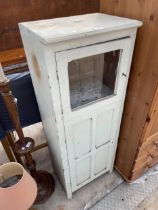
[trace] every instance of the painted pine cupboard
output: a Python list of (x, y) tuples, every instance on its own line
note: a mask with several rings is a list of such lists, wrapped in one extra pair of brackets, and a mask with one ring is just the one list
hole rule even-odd
[(114, 161), (122, 113), (129, 73), (137, 28), (143, 24), (140, 21), (117, 17), (104, 14), (95, 13), (86, 15), (76, 16), (22, 23), (19, 24), (22, 38), (27, 58), (40, 111), (45, 132), (49, 146), (55, 171), (67, 194), (68, 198), (72, 198), (72, 193), (106, 172), (112, 172)]

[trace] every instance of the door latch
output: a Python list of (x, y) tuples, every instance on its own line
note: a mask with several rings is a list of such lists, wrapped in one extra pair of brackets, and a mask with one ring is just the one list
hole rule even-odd
[(126, 77), (128, 76), (124, 73), (122, 73), (122, 76)]

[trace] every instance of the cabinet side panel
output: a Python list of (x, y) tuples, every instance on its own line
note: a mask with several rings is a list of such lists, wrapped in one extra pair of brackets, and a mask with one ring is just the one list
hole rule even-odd
[[(70, 193), (69, 197), (71, 197), (71, 191), (70, 186), (69, 173), (66, 150), (65, 141), (62, 137), (64, 136), (63, 131), (64, 133), (62, 119), (60, 119), (60, 123), (57, 123), (58, 120), (56, 114), (55, 109), (56, 103), (54, 107), (53, 100), (52, 91), (58, 92), (58, 87), (53, 88), (49, 81), (50, 77), (49, 72), (47, 67), (47, 63), (45, 59), (45, 55), (44, 46), (42, 46), (40, 42), (34, 38), (33, 34), (27, 31), (24, 27), (20, 26), (21, 33), (25, 51), (34, 87), (36, 96), (38, 103), (44, 129), (52, 159), (54, 169), (58, 176), (62, 184), (68, 193)], [(51, 65), (51, 70), (56, 73), (56, 66)], [(53, 52), (51, 55), (53, 61)], [(62, 144), (62, 149), (61, 147)]]
[(119, 141), (115, 165), (128, 180), (129, 178), (134, 160), (136, 157), (136, 151), (139, 146), (141, 137), (152, 100), (154, 92), (158, 78), (158, 73), (157, 69), (158, 61), (157, 57), (158, 51), (158, 22), (156, 21), (156, 17), (158, 13), (158, 3), (156, 0), (150, 1), (146, 0), (142, 1), (133, 0), (133, 1), (128, 0), (124, 1), (101, 0), (100, 9), (101, 12), (119, 16), (141, 20), (143, 20), (143, 25), (138, 31), (138, 33), (132, 66), (127, 95), (121, 128)]
[(158, 162), (158, 85), (157, 85), (151, 107), (150, 106), (150, 110), (148, 114), (148, 119), (145, 126), (141, 139), (142, 144), (138, 151), (137, 158), (133, 167), (132, 173), (130, 179), (133, 180), (134, 180), (144, 173), (145, 171), (149, 169), (155, 164)]

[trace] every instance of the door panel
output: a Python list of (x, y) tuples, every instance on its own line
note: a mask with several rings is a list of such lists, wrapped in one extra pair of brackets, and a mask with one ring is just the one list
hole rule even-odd
[(115, 50), (117, 51), (113, 51), (83, 58), (74, 60), (68, 63), (68, 73), (70, 92), (70, 97), (71, 109), (79, 108), (83, 105), (85, 105), (91, 102), (93, 102), (99, 99), (101, 99), (111, 95), (114, 95), (115, 85), (117, 74), (118, 63), (119, 61), (120, 50)]
[(96, 125), (96, 130), (95, 145), (97, 149), (99, 147), (110, 141), (111, 127), (112, 124), (113, 110), (108, 110), (110, 111), (107, 111), (98, 115), (96, 118), (96, 122), (97, 126)]
[(68, 50), (61, 52), (56, 53), (57, 70), (59, 81), (60, 90), (63, 112), (63, 116), (65, 121), (78, 117), (82, 115), (86, 115), (90, 111), (94, 111), (98, 108), (102, 109), (102, 106), (106, 106), (110, 103), (114, 103), (124, 97), (124, 91), (126, 87), (129, 73), (129, 62), (131, 58), (130, 53), (129, 53), (132, 46), (132, 38), (125, 38), (121, 40), (116, 40), (99, 44)]
[(68, 153), (69, 166), (71, 179), (72, 191), (75, 191), (102, 174), (112, 170), (121, 118), (122, 109), (129, 72), (129, 65), (131, 58), (130, 50), (133, 45), (132, 38), (125, 38), (123, 39), (97, 44), (56, 53), (57, 70), (61, 99), (66, 138), (66, 142)]
[(92, 112), (88, 114), (79, 118), (69, 121), (65, 124), (66, 138), (68, 152), (68, 156), (70, 168), (71, 181), (72, 185), (72, 190), (74, 191), (78, 189), (87, 183), (99, 176), (99, 175), (111, 170), (115, 153), (115, 145), (118, 138), (118, 134), (117, 130), (119, 129), (120, 121), (120, 110), (122, 105), (121, 101), (117, 103), (109, 106), (108, 106), (102, 110), (96, 112)]
[(72, 136), (74, 151), (74, 158), (76, 159), (83, 156), (91, 151), (91, 119), (86, 119), (86, 120), (76, 123), (72, 125)]
[(76, 162), (76, 185), (78, 186), (89, 179), (90, 179), (91, 175), (91, 157), (89, 156), (81, 160)]
[(98, 149), (95, 155), (95, 159), (94, 174), (96, 175), (104, 171), (108, 170), (108, 165), (109, 151), (110, 147), (109, 149), (109, 145), (110, 144), (106, 145), (100, 149)]

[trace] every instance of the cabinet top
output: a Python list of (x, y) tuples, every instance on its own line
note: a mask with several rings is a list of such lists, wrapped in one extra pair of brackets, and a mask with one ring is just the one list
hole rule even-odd
[(89, 35), (93, 35), (103, 33), (109, 32), (126, 29), (136, 27), (142, 26), (142, 22), (140, 21), (115, 16), (99, 13), (94, 13), (92, 14), (80, 15), (61, 18), (57, 18), (44, 20), (25, 22), (19, 24), (20, 30), (24, 32), (27, 30), (27, 32), (31, 32), (35, 34), (39, 38), (42, 43), (47, 44), (67, 40), (84, 37)]

